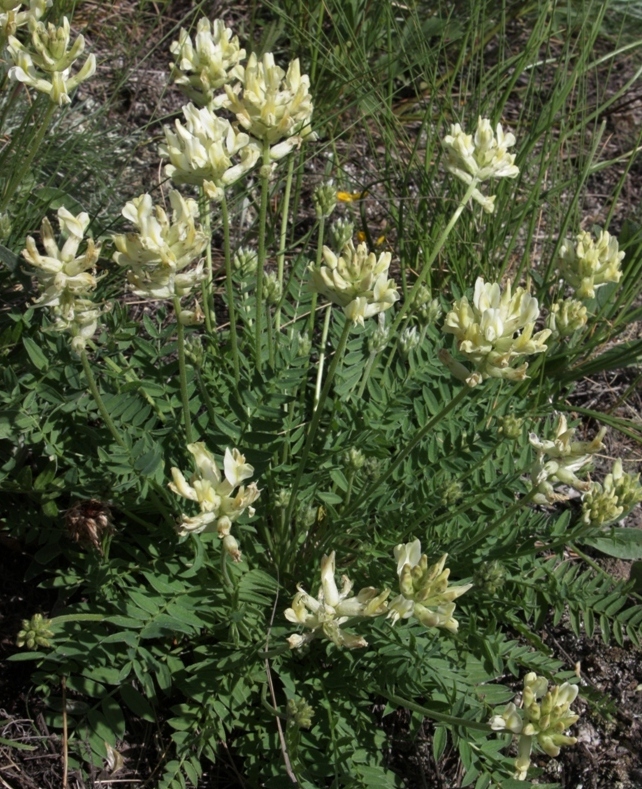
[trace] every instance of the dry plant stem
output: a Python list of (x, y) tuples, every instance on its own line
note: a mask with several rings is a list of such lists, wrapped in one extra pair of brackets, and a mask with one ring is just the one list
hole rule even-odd
[(257, 370), (261, 373), (262, 363), (262, 350), (261, 346), (262, 332), (262, 315), (263, 311), (262, 296), (264, 272), (266, 256), (266, 228), (269, 193), (270, 158), (269, 144), (266, 140), (263, 145), (263, 152), (262, 163), (264, 172), (261, 177), (261, 192), (259, 216), (258, 254), (256, 288), (255, 339), (255, 359)]
[(220, 204), (222, 217), (224, 241), (224, 249), (226, 280), (226, 293), (227, 297), (230, 332), (230, 339), (235, 382), (238, 387), (239, 381), (239, 368), (238, 341), (236, 323), (236, 314), (234, 300), (234, 292), (232, 266), (232, 260), (230, 238), (230, 228), (228, 206), (226, 198), (224, 193)]
[(313, 415), (292, 486), (285, 520), (288, 525), (291, 521), (292, 513), (296, 503), (296, 496), (310, 450), (316, 434), (325, 402), (329, 393), (337, 367), (344, 354), (352, 322), (346, 319), (342, 333), (325, 381), (316, 409)]
[(326, 347), (332, 310), (332, 304), (327, 304), (320, 345), (320, 350), (316, 382), (313, 408), (316, 410), (318, 406), (321, 395), (321, 384), (323, 377), (323, 370), (325, 363), (325, 349)]
[[(285, 250), (287, 241), (287, 231), (289, 215), (289, 209), (293, 177), (294, 165), (294, 157), (292, 154), (289, 161), (282, 210), (279, 247), (277, 258), (277, 273), (279, 284), (282, 290), (284, 275)], [(275, 317), (275, 328), (278, 334), (280, 330), (281, 318), (281, 307), (284, 294), (276, 308)]]
[(185, 346), (184, 327), (180, 320), (180, 315), (181, 307), (179, 298), (175, 296), (173, 302), (177, 328), (177, 338), (178, 358), (181, 396), (183, 411), (186, 441), (188, 445), (193, 442), (190, 410), (187, 383), (187, 378), (185, 352)]
[(31, 147), (24, 159), (21, 162), (19, 167), (10, 179), (0, 205), (0, 211), (4, 211), (8, 206), (29, 169), (37, 153), (41, 146), (57, 105), (50, 102), (37, 133), (32, 142)]
[(361, 493), (353, 503), (344, 511), (343, 516), (347, 516), (352, 514), (362, 502), (366, 501), (374, 491), (382, 487), (384, 483), (404, 461), (412, 451), (428, 433), (428, 432), (464, 400), (466, 396), (473, 391), (465, 385), (450, 402), (423, 427), (399, 454), (384, 473)]
[(391, 327), (391, 334), (394, 334), (409, 309), (413, 303), (419, 289), (429, 276), (432, 265), (440, 252), (464, 209), (471, 199), (473, 192), (479, 184), (479, 180), (474, 177), (466, 192), (448, 223), (437, 240), (431, 252), (425, 261), (423, 267), (416, 280), (407, 298), (398, 313), (396, 318)]
[(205, 193), (202, 185), (200, 188), (200, 206), (201, 222), (206, 232), (208, 239), (206, 250), (206, 268), (207, 274), (206, 279), (202, 282), (201, 287), (206, 328), (209, 335), (212, 334), (215, 318), (213, 304), (213, 272), (211, 240), (211, 206), (209, 198)]

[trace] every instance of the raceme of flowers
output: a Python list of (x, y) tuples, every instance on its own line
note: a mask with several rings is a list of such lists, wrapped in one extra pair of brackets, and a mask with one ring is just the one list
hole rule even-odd
[[(0, 49), (4, 48), (9, 36), (15, 35), (17, 29), (26, 25), (32, 20), (37, 22), (42, 16), (47, 8), (52, 5), (53, 0), (32, 0), (27, 4), (18, 0), (0, 0)], [(23, 9), (26, 4), (29, 7)]]
[(260, 155), (260, 146), (245, 133), (236, 131), (229, 121), (219, 117), (207, 107), (198, 108), (191, 103), (183, 108), (185, 125), (179, 120), (175, 120), (175, 131), (168, 127), (164, 127), (165, 141), (159, 148), (161, 156), (168, 158), (170, 162), (165, 168), (165, 172), (177, 184), (190, 184), (202, 186), (209, 198), (220, 202), (224, 188), (236, 182), (254, 166)]
[(421, 541), (417, 539), (410, 543), (397, 545), (394, 550), (398, 573), (400, 594), (389, 603), (388, 617), (394, 625), (399, 619), (415, 618), (425, 626), (443, 628), (455, 633), (460, 625), (453, 615), (456, 607), (454, 601), (470, 589), (472, 584), (450, 586), (448, 581), (450, 570), (444, 566), (448, 555), (445, 553), (435, 564), (429, 566), (427, 556), (421, 553)]
[(290, 622), (301, 625), (310, 631), (303, 635), (294, 634), (287, 639), (291, 649), (300, 648), (317, 637), (324, 636), (338, 646), (353, 649), (367, 646), (367, 641), (362, 637), (342, 629), (342, 625), (350, 619), (357, 618), (378, 616), (386, 612), (386, 600), (389, 594), (388, 588), (380, 592), (372, 587), (363, 588), (356, 596), (351, 596), (353, 584), (347, 576), (343, 574), (341, 590), (338, 589), (335, 578), (335, 551), (328, 556), (323, 556), (321, 562), (321, 584), (317, 598), (312, 598), (300, 585), (291, 605), (285, 612), (285, 616)]
[(475, 365), (476, 371), (472, 374), (461, 365), (456, 366), (448, 353), (439, 354), (441, 359), (448, 365), (455, 376), (473, 386), (490, 377), (518, 380), (526, 378), (527, 362), (516, 368), (509, 365), (521, 356), (545, 352), (546, 342), (551, 333), (550, 329), (545, 329), (534, 334), (535, 323), (539, 315), (538, 301), (521, 287), (512, 292), (510, 279), (503, 293), (498, 283), (487, 283), (480, 277), (476, 280), (472, 306), (465, 296), (456, 302), (446, 316), (442, 331), (456, 335), (458, 349)]
[(563, 242), (559, 252), (560, 271), (565, 280), (575, 289), (575, 296), (579, 299), (590, 299), (595, 298), (595, 289), (609, 282), (618, 283), (622, 277), (621, 262), (626, 253), (620, 252), (617, 239), (602, 229), (595, 241), (589, 232), (581, 232), (576, 237), (576, 243), (568, 239)]
[(536, 451), (538, 456), (531, 470), (531, 477), (534, 491), (533, 501), (540, 504), (548, 504), (566, 500), (569, 497), (554, 490), (554, 483), (564, 484), (579, 491), (589, 491), (591, 483), (581, 479), (576, 475), (590, 463), (591, 455), (603, 449), (602, 440), (606, 432), (606, 427), (602, 428), (590, 442), (573, 441), (575, 428), (568, 428), (566, 417), (561, 414), (558, 419), (552, 439), (541, 439), (534, 433), (530, 433), (529, 440)]
[(623, 472), (622, 461), (618, 458), (614, 463), (612, 471), (606, 476), (602, 485), (594, 482), (582, 499), (582, 519), (585, 524), (591, 526), (602, 526), (617, 520), (639, 502), (642, 501), (642, 487), (639, 480), (640, 475), (633, 475)]
[(9, 36), (7, 50), (14, 65), (9, 70), (10, 77), (48, 95), (52, 103), (60, 105), (69, 104), (71, 100), (68, 94), (82, 82), (90, 78), (96, 72), (96, 55), (90, 54), (80, 69), (72, 76), (71, 68), (82, 54), (85, 47), (84, 37), (80, 34), (70, 47), (70, 21), (65, 17), (60, 27), (36, 21), (36, 16), (29, 18), (29, 25), (31, 36), (31, 47), (25, 46), (13, 36)]
[(238, 123), (254, 138), (269, 146), (270, 159), (274, 161), (284, 157), (304, 140), (313, 140), (317, 137), (310, 126), (313, 107), (309, 90), (309, 76), (301, 75), (299, 60), (295, 59), (289, 64), (287, 72), (275, 64), (273, 53), (266, 53), (260, 61), (253, 52), (249, 57), (240, 89), (234, 89), (229, 85), (224, 86), (227, 96), (227, 108), (236, 115)]
[[(201, 441), (187, 445), (187, 449), (194, 457), (195, 470), (188, 482), (180, 470), (174, 466), (171, 470), (173, 481), (169, 483), (170, 489), (179, 496), (198, 503), (201, 512), (194, 516), (183, 514), (177, 528), (180, 535), (217, 531), (221, 540), (229, 536), (232, 525), (246, 510), (250, 516), (254, 515), (253, 503), (258, 499), (260, 492), (255, 481), (246, 486), (242, 483), (253, 476), (254, 469), (245, 459), (238, 449), (225, 449), (222, 476), (215, 459)], [(237, 561), (241, 558), (237, 548), (236, 555), (232, 554)], [(231, 544), (228, 539), (226, 549)]]
[(171, 222), (162, 206), (153, 206), (152, 196), (144, 194), (128, 202), (121, 214), (136, 226), (139, 232), (112, 236), (116, 250), (112, 259), (119, 265), (128, 269), (127, 278), (137, 296), (150, 299), (168, 299), (188, 295), (193, 287), (204, 278), (203, 264), (200, 260), (196, 267), (188, 271), (184, 270), (202, 255), (210, 239), (195, 222), (198, 212), (198, 206), (195, 200), (183, 198), (178, 191), (170, 191), (169, 198), (173, 210)]
[(391, 254), (387, 252), (381, 253), (378, 258), (373, 252), (369, 252), (365, 243), (359, 244), (355, 250), (353, 242), (349, 241), (338, 256), (325, 245), (323, 249), (323, 261), (317, 268), (313, 263), (309, 266), (312, 288), (332, 302), (342, 307), (347, 317), (355, 324), (364, 324), (364, 319), (386, 311), (399, 299), (396, 283), (387, 277), (391, 259)]
[(588, 312), (586, 307), (582, 302), (575, 299), (564, 299), (556, 302), (552, 305), (547, 322), (547, 326), (551, 331), (553, 336), (567, 337), (585, 326), (588, 320)]
[(170, 77), (190, 100), (200, 106), (207, 106), (211, 109), (215, 109), (223, 105), (227, 100), (226, 94), (215, 95), (226, 83), (243, 80), (244, 70), (241, 63), (245, 58), (245, 50), (240, 47), (239, 40), (220, 18), (211, 22), (204, 16), (197, 22), (197, 31), (193, 42), (187, 30), (181, 29), (178, 40), (171, 43), (170, 50), (175, 58)]
[[(489, 120), (479, 117), (477, 128), (474, 135), (466, 134), (458, 123), (451, 125), (451, 132), (443, 138), (443, 145), (447, 154), (446, 169), (469, 186), (481, 183), (492, 178), (515, 178), (519, 173), (518, 167), (514, 165), (515, 155), (508, 153), (508, 149), (515, 145), (516, 140), (512, 133), (504, 133), (501, 124), (497, 124), (495, 134)], [(486, 196), (475, 187), (471, 195), (472, 199), (479, 203), (486, 212), (490, 213), (494, 211), (495, 196)]]
[(61, 233), (66, 239), (61, 248), (56, 241), (52, 227), (47, 217), (43, 220), (41, 228), (41, 241), (46, 253), (41, 255), (35, 241), (30, 235), (26, 240), (26, 248), (22, 253), (26, 261), (35, 269), (34, 274), (39, 284), (40, 294), (34, 303), (38, 306), (50, 307), (55, 321), (53, 330), (70, 332), (72, 339), (72, 347), (77, 351), (83, 350), (87, 341), (95, 333), (101, 309), (88, 297), (97, 285), (95, 266), (100, 254), (100, 249), (91, 238), (87, 239), (84, 254), (77, 255), (89, 222), (88, 214), (83, 212), (75, 216), (62, 206), (57, 212)]
[(569, 709), (578, 694), (578, 686), (567, 683), (549, 688), (547, 679), (530, 672), (524, 678), (523, 702), (521, 711), (512, 701), (488, 721), (494, 731), (508, 731), (519, 737), (518, 746), (518, 755), (515, 761), (515, 778), (522, 781), (526, 779), (533, 745), (535, 740), (546, 754), (557, 758), (563, 745), (575, 745), (577, 738), (564, 734), (580, 717)]

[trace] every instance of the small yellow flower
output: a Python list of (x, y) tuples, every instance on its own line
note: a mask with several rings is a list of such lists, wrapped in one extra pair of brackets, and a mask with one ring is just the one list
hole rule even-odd
[(367, 190), (358, 192), (354, 192), (338, 191), (336, 197), (339, 202), (350, 203), (355, 202), (367, 196), (368, 192)]

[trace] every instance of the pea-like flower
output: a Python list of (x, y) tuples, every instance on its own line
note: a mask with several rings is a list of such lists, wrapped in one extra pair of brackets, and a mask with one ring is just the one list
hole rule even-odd
[(338, 589), (335, 578), (335, 551), (328, 556), (323, 556), (321, 563), (321, 585), (316, 599), (311, 597), (300, 585), (290, 608), (286, 609), (285, 616), (288, 621), (304, 626), (310, 631), (304, 635), (294, 634), (287, 639), (291, 649), (300, 648), (315, 638), (324, 636), (338, 646), (351, 649), (367, 646), (365, 638), (341, 629), (342, 625), (352, 618), (375, 617), (387, 612), (386, 601), (390, 590), (379, 591), (372, 587), (366, 587), (355, 596), (351, 596), (353, 584), (347, 576), (342, 576), (342, 588)]
[(589, 490), (584, 494), (582, 501), (582, 520), (586, 525), (599, 527), (617, 520), (642, 500), (642, 486), (639, 481), (639, 475), (633, 475), (623, 472), (622, 461), (618, 458), (614, 464), (611, 472), (607, 474), (602, 485), (598, 483), (592, 483)]
[(188, 295), (192, 288), (204, 278), (202, 260), (191, 270), (185, 269), (201, 256), (209, 242), (209, 238), (195, 222), (198, 212), (198, 206), (195, 200), (183, 198), (178, 191), (172, 191), (168, 197), (173, 210), (171, 222), (162, 206), (154, 206), (151, 195), (144, 194), (128, 202), (121, 214), (136, 226), (139, 232), (112, 236), (116, 250), (112, 259), (120, 266), (128, 268), (127, 277), (134, 293), (139, 297), (153, 299), (167, 299)]
[(548, 504), (566, 500), (568, 496), (555, 492), (554, 483), (562, 483), (580, 491), (589, 491), (592, 483), (578, 478), (577, 473), (587, 467), (591, 459), (591, 455), (603, 449), (602, 440), (606, 432), (606, 427), (601, 428), (591, 442), (573, 441), (575, 428), (568, 428), (566, 417), (561, 414), (558, 419), (552, 439), (541, 439), (534, 433), (530, 434), (529, 441), (536, 450), (538, 456), (531, 470), (532, 487), (537, 490), (532, 500), (540, 504)]
[(245, 50), (241, 48), (238, 37), (233, 35), (233, 31), (226, 27), (223, 20), (217, 19), (211, 23), (205, 16), (197, 22), (197, 31), (193, 42), (187, 30), (181, 29), (178, 40), (171, 43), (170, 50), (175, 58), (170, 77), (190, 100), (200, 106), (208, 106), (211, 110), (221, 106), (227, 101), (223, 92), (218, 97), (214, 94), (226, 84), (243, 78), (244, 70), (241, 63), (245, 58)]
[(220, 201), (225, 188), (238, 180), (254, 166), (260, 154), (260, 147), (245, 133), (236, 131), (229, 121), (219, 117), (207, 107), (198, 108), (191, 103), (183, 108), (185, 126), (179, 119), (175, 120), (175, 132), (169, 127), (164, 127), (165, 141), (159, 148), (160, 155), (170, 160), (164, 171), (177, 185), (186, 184), (202, 186), (210, 199)]
[(455, 335), (459, 350), (476, 365), (476, 373), (466, 375), (467, 371), (453, 368), (453, 373), (467, 382), (469, 386), (474, 386), (489, 377), (522, 380), (526, 378), (527, 362), (516, 368), (510, 366), (512, 362), (522, 356), (545, 352), (546, 342), (551, 333), (550, 329), (545, 329), (534, 334), (535, 323), (539, 316), (539, 302), (521, 287), (512, 292), (510, 279), (503, 293), (498, 283), (487, 283), (480, 277), (476, 280), (472, 306), (465, 296), (455, 303), (446, 317), (443, 331)]
[(309, 90), (309, 76), (301, 75), (299, 59), (295, 59), (290, 63), (286, 72), (276, 65), (272, 53), (266, 53), (260, 61), (253, 52), (248, 59), (242, 84), (239, 93), (228, 85), (224, 86), (228, 99), (227, 106), (235, 114), (239, 124), (254, 138), (270, 146), (270, 159), (275, 160), (281, 159), (305, 140), (313, 140), (317, 137), (310, 126), (313, 107)]
[(332, 302), (342, 307), (346, 316), (356, 324), (363, 324), (365, 318), (373, 316), (388, 310), (399, 298), (395, 281), (387, 278), (391, 259), (391, 253), (381, 253), (378, 258), (374, 253), (368, 253), (367, 245), (363, 243), (356, 248), (351, 240), (338, 256), (325, 245), (323, 249), (323, 263), (317, 268), (313, 263), (309, 266), (312, 288)]
[[(246, 486), (242, 483), (253, 475), (254, 469), (245, 459), (238, 449), (225, 449), (222, 476), (215, 459), (201, 441), (187, 445), (187, 449), (193, 456), (196, 469), (188, 482), (181, 471), (174, 466), (171, 470), (173, 481), (169, 483), (170, 489), (179, 496), (198, 503), (200, 510), (199, 514), (191, 517), (183, 514), (177, 532), (182, 535), (216, 531), (222, 540), (229, 535), (233, 523), (246, 511), (252, 517), (255, 511), (252, 505), (259, 497), (260, 492), (255, 481)], [(241, 559), (237, 544), (228, 540), (224, 547), (236, 560)]]
[(18, 28), (25, 26), (32, 20), (37, 21), (41, 18), (47, 8), (52, 5), (52, 0), (30, 0), (27, 8), (22, 8), (27, 4), (21, 0), (0, 0), (0, 49), (3, 49), (9, 36), (13, 36)]
[[(515, 145), (516, 140), (512, 133), (504, 133), (501, 124), (497, 125), (495, 134), (489, 120), (479, 117), (475, 135), (466, 134), (458, 123), (451, 125), (451, 132), (443, 138), (443, 144), (447, 154), (446, 169), (468, 185), (477, 184), (490, 179), (503, 178), (515, 178), (519, 173), (518, 167), (514, 165), (515, 155), (508, 153), (508, 149)], [(493, 213), (495, 196), (486, 196), (475, 188), (471, 196), (487, 213)]]
[(550, 687), (545, 677), (538, 676), (532, 671), (525, 676), (521, 710), (512, 702), (496, 713), (488, 722), (494, 731), (509, 731), (518, 737), (518, 756), (515, 761), (516, 772), (515, 778), (522, 781), (526, 779), (533, 745), (535, 740), (545, 753), (552, 757), (557, 757), (562, 746), (574, 745), (578, 739), (563, 733), (579, 719), (579, 715), (571, 711), (570, 706), (578, 696), (578, 686), (567, 683)]
[(564, 337), (569, 336), (585, 326), (588, 320), (588, 314), (586, 306), (580, 301), (573, 299), (564, 299), (553, 303), (548, 319), (547, 324), (553, 335)]
[(392, 620), (393, 626), (400, 618), (405, 619), (413, 616), (425, 626), (443, 628), (455, 633), (460, 625), (453, 615), (456, 607), (454, 601), (470, 589), (472, 584), (449, 586), (449, 579), (450, 570), (444, 566), (448, 555), (446, 553), (433, 565), (429, 566), (427, 556), (421, 553), (421, 541), (417, 539), (410, 543), (397, 545), (394, 550), (399, 582), (400, 594), (390, 602), (388, 617)]
[(576, 297), (580, 299), (590, 299), (595, 298), (595, 289), (609, 282), (618, 283), (622, 277), (621, 262), (626, 253), (619, 251), (618, 239), (601, 229), (596, 241), (589, 232), (582, 232), (577, 235), (575, 244), (570, 240), (566, 239), (560, 247), (559, 256), (561, 274), (574, 289)]
[(32, 17), (29, 22), (32, 48), (27, 48), (13, 36), (8, 37), (8, 52), (14, 64), (9, 70), (10, 77), (48, 95), (52, 103), (60, 105), (69, 104), (71, 100), (68, 94), (82, 82), (94, 75), (96, 68), (96, 60), (94, 55), (90, 54), (81, 68), (72, 76), (71, 68), (82, 54), (86, 45), (82, 35), (78, 36), (70, 48), (70, 24), (65, 16), (60, 27), (50, 24), (46, 25)]

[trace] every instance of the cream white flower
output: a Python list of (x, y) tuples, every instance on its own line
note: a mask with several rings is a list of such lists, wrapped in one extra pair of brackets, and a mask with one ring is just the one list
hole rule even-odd
[(356, 248), (350, 240), (338, 256), (325, 245), (323, 249), (323, 262), (318, 268), (313, 264), (309, 265), (312, 288), (332, 302), (342, 307), (347, 317), (355, 323), (363, 324), (365, 318), (374, 316), (390, 308), (399, 299), (396, 283), (387, 277), (392, 255), (388, 252), (382, 253), (378, 257), (373, 253), (368, 253), (367, 245), (363, 243)]
[(266, 53), (260, 61), (253, 52), (248, 59), (241, 89), (238, 93), (228, 85), (224, 85), (228, 100), (227, 106), (234, 113), (241, 127), (257, 140), (270, 145), (270, 156), (273, 161), (284, 157), (304, 140), (315, 140), (316, 136), (310, 127), (313, 105), (309, 90), (309, 77), (300, 73), (299, 59), (292, 60), (286, 72), (276, 65), (272, 53)]
[(68, 332), (71, 337), (71, 348), (77, 353), (81, 353), (97, 330), (99, 318), (105, 310), (89, 299), (75, 296), (68, 294), (60, 299), (59, 303), (51, 309), (55, 320), (52, 331)]
[(30, 0), (28, 7), (24, 8), (27, 4), (19, 0), (0, 0), (0, 49), (4, 48), (4, 46), (9, 36), (15, 35), (17, 29), (26, 25), (32, 20), (37, 21), (41, 18), (47, 8), (51, 6), (53, 0)]
[(560, 414), (557, 422), (553, 439), (541, 439), (534, 433), (530, 434), (529, 441), (536, 450), (538, 456), (531, 470), (532, 485), (537, 491), (533, 498), (536, 503), (545, 504), (565, 500), (569, 497), (554, 491), (554, 483), (562, 483), (580, 491), (588, 491), (592, 484), (577, 477), (577, 473), (585, 468), (590, 463), (591, 455), (603, 449), (602, 440), (606, 432), (606, 427), (601, 428), (591, 442), (582, 442), (573, 440), (575, 428), (568, 428), (566, 417)]
[(307, 594), (300, 585), (290, 608), (286, 609), (285, 616), (288, 621), (305, 627), (310, 631), (304, 635), (294, 634), (287, 639), (292, 649), (300, 648), (315, 638), (325, 636), (339, 647), (356, 648), (367, 646), (365, 639), (343, 630), (341, 626), (351, 618), (364, 617), (375, 617), (387, 612), (386, 601), (390, 590), (380, 592), (372, 587), (366, 587), (355, 596), (351, 596), (353, 584), (346, 575), (342, 576), (342, 586), (339, 591), (335, 578), (335, 551), (328, 556), (323, 556), (321, 563), (321, 586), (316, 599)]
[(30, 20), (31, 48), (27, 48), (13, 36), (9, 36), (7, 50), (14, 64), (9, 70), (10, 77), (48, 95), (52, 102), (61, 106), (70, 103), (69, 92), (73, 90), (82, 82), (94, 75), (96, 68), (96, 60), (93, 54), (89, 55), (82, 67), (73, 76), (71, 69), (83, 52), (85, 47), (83, 35), (78, 36), (70, 48), (70, 25), (68, 19), (64, 17), (61, 27), (36, 21), (34, 17)]
[(514, 369), (509, 365), (520, 356), (540, 353), (546, 350), (546, 341), (552, 332), (548, 329), (533, 334), (536, 321), (539, 315), (538, 301), (519, 286), (512, 294), (510, 279), (503, 293), (498, 283), (486, 283), (480, 276), (476, 281), (472, 306), (464, 296), (453, 305), (444, 322), (443, 332), (455, 334), (459, 350), (475, 364), (479, 375), (466, 378), (470, 386), (489, 377), (506, 378), (510, 380), (521, 380), (525, 378), (528, 365), (525, 363)]
[(639, 474), (635, 476), (624, 472), (621, 459), (617, 459), (614, 463), (611, 473), (607, 474), (602, 485), (593, 482), (582, 498), (582, 519), (585, 524), (591, 526), (603, 526), (617, 520), (626, 513), (636, 504), (642, 500), (642, 487), (639, 480)]
[[(237, 449), (226, 449), (222, 476), (214, 457), (201, 441), (187, 445), (187, 449), (194, 457), (195, 471), (188, 482), (180, 470), (174, 466), (171, 470), (173, 481), (169, 483), (170, 489), (179, 496), (198, 503), (201, 512), (192, 518), (184, 514), (178, 528), (179, 535), (216, 531), (221, 539), (229, 535), (233, 523), (247, 510), (250, 516), (254, 515), (253, 503), (258, 499), (260, 492), (255, 482), (246, 486), (241, 483), (253, 476), (254, 470)], [(228, 541), (226, 551), (233, 545)]]
[(135, 294), (143, 298), (158, 299), (169, 299), (186, 295), (205, 277), (202, 261), (189, 271), (184, 270), (202, 255), (210, 239), (195, 222), (199, 210), (195, 200), (183, 198), (178, 191), (171, 191), (168, 197), (173, 210), (171, 222), (162, 206), (154, 206), (151, 195), (144, 194), (128, 202), (121, 214), (136, 226), (140, 232), (112, 236), (116, 250), (112, 259), (119, 265), (128, 269), (127, 278)]
[(46, 254), (41, 255), (33, 238), (29, 236), (26, 240), (26, 249), (22, 252), (24, 259), (36, 269), (34, 273), (37, 279), (41, 293), (35, 301), (35, 305), (53, 307), (60, 305), (62, 301), (69, 303), (79, 297), (85, 297), (96, 288), (95, 266), (100, 254), (100, 247), (95, 245), (93, 239), (87, 239), (84, 254), (78, 255), (79, 248), (84, 238), (84, 233), (89, 224), (89, 215), (83, 212), (75, 216), (62, 206), (57, 213), (60, 229), (66, 240), (60, 248), (56, 241), (51, 224), (47, 218), (43, 220), (41, 228), (41, 241)]
[(219, 117), (206, 107), (200, 109), (189, 103), (184, 109), (185, 125), (179, 120), (175, 120), (175, 132), (169, 127), (164, 127), (166, 142), (159, 147), (160, 155), (169, 159), (170, 164), (166, 165), (165, 172), (177, 185), (190, 184), (202, 186), (211, 200), (220, 200), (226, 187), (234, 183), (252, 168), (260, 156), (260, 146), (245, 133), (236, 131), (229, 121)]
[(575, 295), (580, 299), (591, 299), (595, 297), (595, 289), (609, 282), (618, 283), (622, 277), (621, 262), (626, 253), (619, 251), (618, 239), (601, 229), (596, 242), (589, 232), (581, 232), (576, 237), (576, 244), (567, 239), (563, 242), (559, 252), (560, 267), (562, 275), (575, 290)]
[(421, 542), (417, 539), (410, 543), (397, 545), (394, 550), (399, 580), (400, 594), (390, 602), (388, 615), (393, 625), (400, 619), (406, 619), (413, 616), (425, 626), (443, 628), (453, 632), (457, 632), (459, 624), (453, 615), (456, 607), (454, 601), (471, 588), (472, 584), (450, 586), (448, 581), (450, 570), (444, 567), (448, 554), (443, 555), (434, 565), (428, 566), (427, 556), (421, 553)]
[[(489, 120), (479, 117), (477, 129), (474, 136), (465, 133), (459, 124), (452, 124), (450, 133), (444, 137), (443, 144), (447, 154), (446, 167), (454, 175), (468, 185), (498, 178), (515, 178), (519, 173), (519, 169), (514, 165), (515, 155), (508, 153), (508, 149), (515, 145), (516, 140), (513, 134), (504, 132), (499, 123), (494, 134)], [(477, 189), (472, 192), (472, 198), (479, 203), (486, 212), (490, 213), (494, 211), (495, 196), (486, 196)]]
[(573, 299), (564, 299), (556, 302), (552, 305), (547, 324), (553, 335), (557, 335), (563, 337), (569, 336), (585, 326), (588, 320), (588, 314), (586, 306), (580, 301)]
[(170, 77), (190, 100), (201, 106), (209, 106), (212, 110), (225, 103), (226, 99), (225, 93), (216, 98), (215, 92), (228, 83), (243, 79), (244, 71), (241, 63), (245, 58), (245, 50), (240, 47), (239, 40), (220, 18), (211, 22), (204, 16), (197, 22), (197, 31), (193, 42), (187, 30), (181, 29), (178, 40), (171, 43), (170, 50), (175, 57)]

